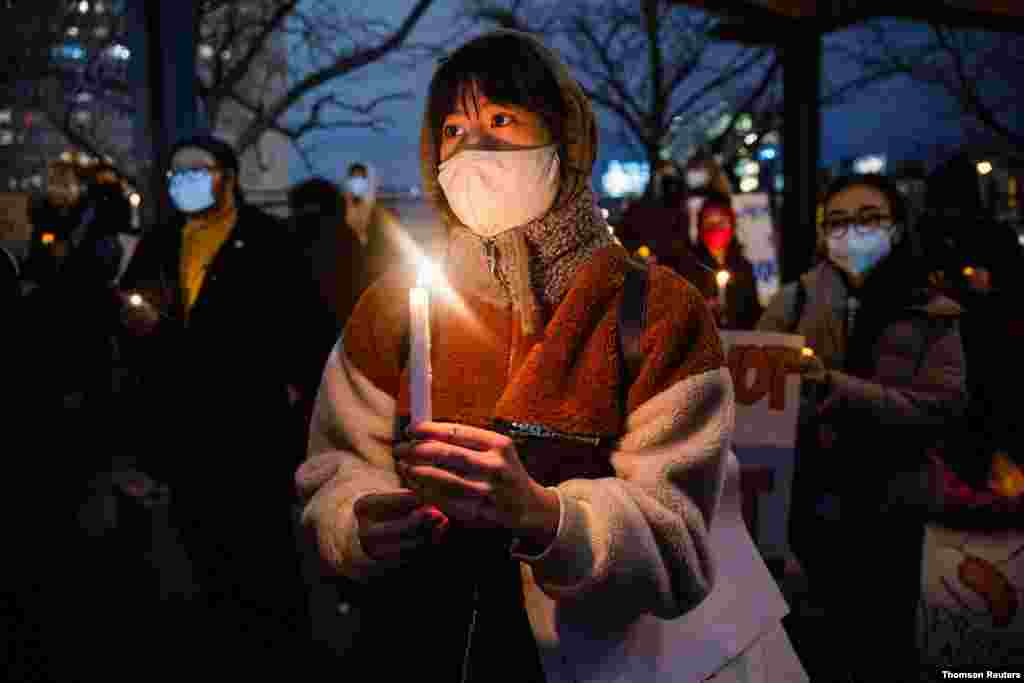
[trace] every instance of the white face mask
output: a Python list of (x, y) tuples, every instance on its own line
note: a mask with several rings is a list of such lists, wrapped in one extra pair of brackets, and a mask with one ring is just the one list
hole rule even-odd
[(888, 256), (892, 248), (892, 241), (889, 230), (881, 229), (872, 230), (866, 234), (861, 234), (851, 225), (844, 236), (836, 238), (828, 237), (828, 248), (829, 256), (836, 265), (853, 275), (862, 276), (866, 274)]
[(353, 176), (348, 179), (347, 184), (348, 190), (352, 195), (360, 198), (364, 198), (369, 194), (370, 186), (369, 178), (357, 176)]
[(523, 225), (545, 214), (553, 203), (560, 184), (557, 144), (536, 148), (505, 150), (468, 149), (458, 152), (439, 166), (439, 182), (454, 213), (463, 224), (481, 237), (492, 237), (509, 229)]
[(706, 170), (700, 169), (702, 170), (697, 170), (687, 171), (686, 178), (687, 183), (690, 188), (697, 188), (702, 187), (708, 183), (709, 175)]

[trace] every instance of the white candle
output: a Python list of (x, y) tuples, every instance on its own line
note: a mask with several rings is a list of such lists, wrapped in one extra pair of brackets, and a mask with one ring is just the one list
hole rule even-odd
[(725, 293), (726, 289), (731, 277), (730, 273), (726, 270), (717, 271), (716, 278), (718, 289), (718, 302), (720, 310), (724, 312), (726, 304)]
[(426, 268), (422, 268), (415, 287), (411, 288), (409, 293), (410, 321), (409, 379), (410, 409), (411, 424), (432, 420), (431, 397), (432, 376), (430, 354), (430, 296), (427, 287), (427, 275)]

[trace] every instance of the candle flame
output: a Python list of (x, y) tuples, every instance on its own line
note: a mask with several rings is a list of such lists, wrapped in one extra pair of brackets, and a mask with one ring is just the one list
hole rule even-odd
[(719, 287), (723, 287), (727, 285), (731, 278), (731, 274), (726, 270), (717, 271), (716, 278)]
[(129, 302), (131, 306), (138, 307), (143, 304), (143, 298), (139, 293), (135, 293), (129, 296)]
[(989, 485), (998, 495), (1009, 498), (1014, 498), (1024, 494), (1024, 471), (1003, 453), (996, 453), (993, 457), (990, 474)]
[(41, 235), (41, 240), (42, 244), (47, 245), (53, 243), (55, 240), (55, 234), (50, 232), (46, 232)]
[(801, 350), (801, 354), (806, 357), (814, 357), (815, 353), (813, 349), (809, 347), (803, 347)]
[(973, 276), (975, 272), (974, 268), (970, 266), (966, 266), (962, 271), (964, 276), (969, 277)]
[(430, 289), (441, 282), (441, 277), (436, 265), (427, 257), (421, 256), (419, 260), (420, 264), (417, 272), (416, 287)]

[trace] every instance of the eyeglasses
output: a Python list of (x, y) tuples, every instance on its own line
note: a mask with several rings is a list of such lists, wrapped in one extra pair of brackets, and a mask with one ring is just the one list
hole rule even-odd
[(864, 236), (880, 229), (891, 229), (893, 225), (893, 216), (875, 212), (858, 212), (857, 214), (830, 218), (824, 221), (823, 230), (828, 237), (840, 238), (845, 236), (852, 227), (856, 234)]
[(196, 166), (192, 167), (171, 169), (167, 171), (166, 176), (167, 180), (169, 180), (175, 176), (180, 175), (185, 175), (197, 173), (206, 173), (213, 174), (220, 171), (220, 167), (216, 166)]

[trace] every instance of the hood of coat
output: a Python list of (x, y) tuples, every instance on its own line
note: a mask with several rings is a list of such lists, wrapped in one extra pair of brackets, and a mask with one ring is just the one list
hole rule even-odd
[[(499, 30), (486, 36), (502, 35), (514, 37), (536, 53), (547, 66), (561, 89), (565, 113), (562, 123), (563, 139), (558, 141), (561, 164), (560, 191), (551, 212), (565, 207), (590, 188), (592, 170), (596, 158), (598, 139), (596, 120), (589, 100), (566, 67), (550, 49), (532, 35), (512, 30)], [(440, 153), (429, 117), (429, 112), (425, 111), (421, 131), (420, 144), (421, 170), (425, 196), (436, 206), (447, 228), (460, 225), (445, 197), (438, 180)]]

